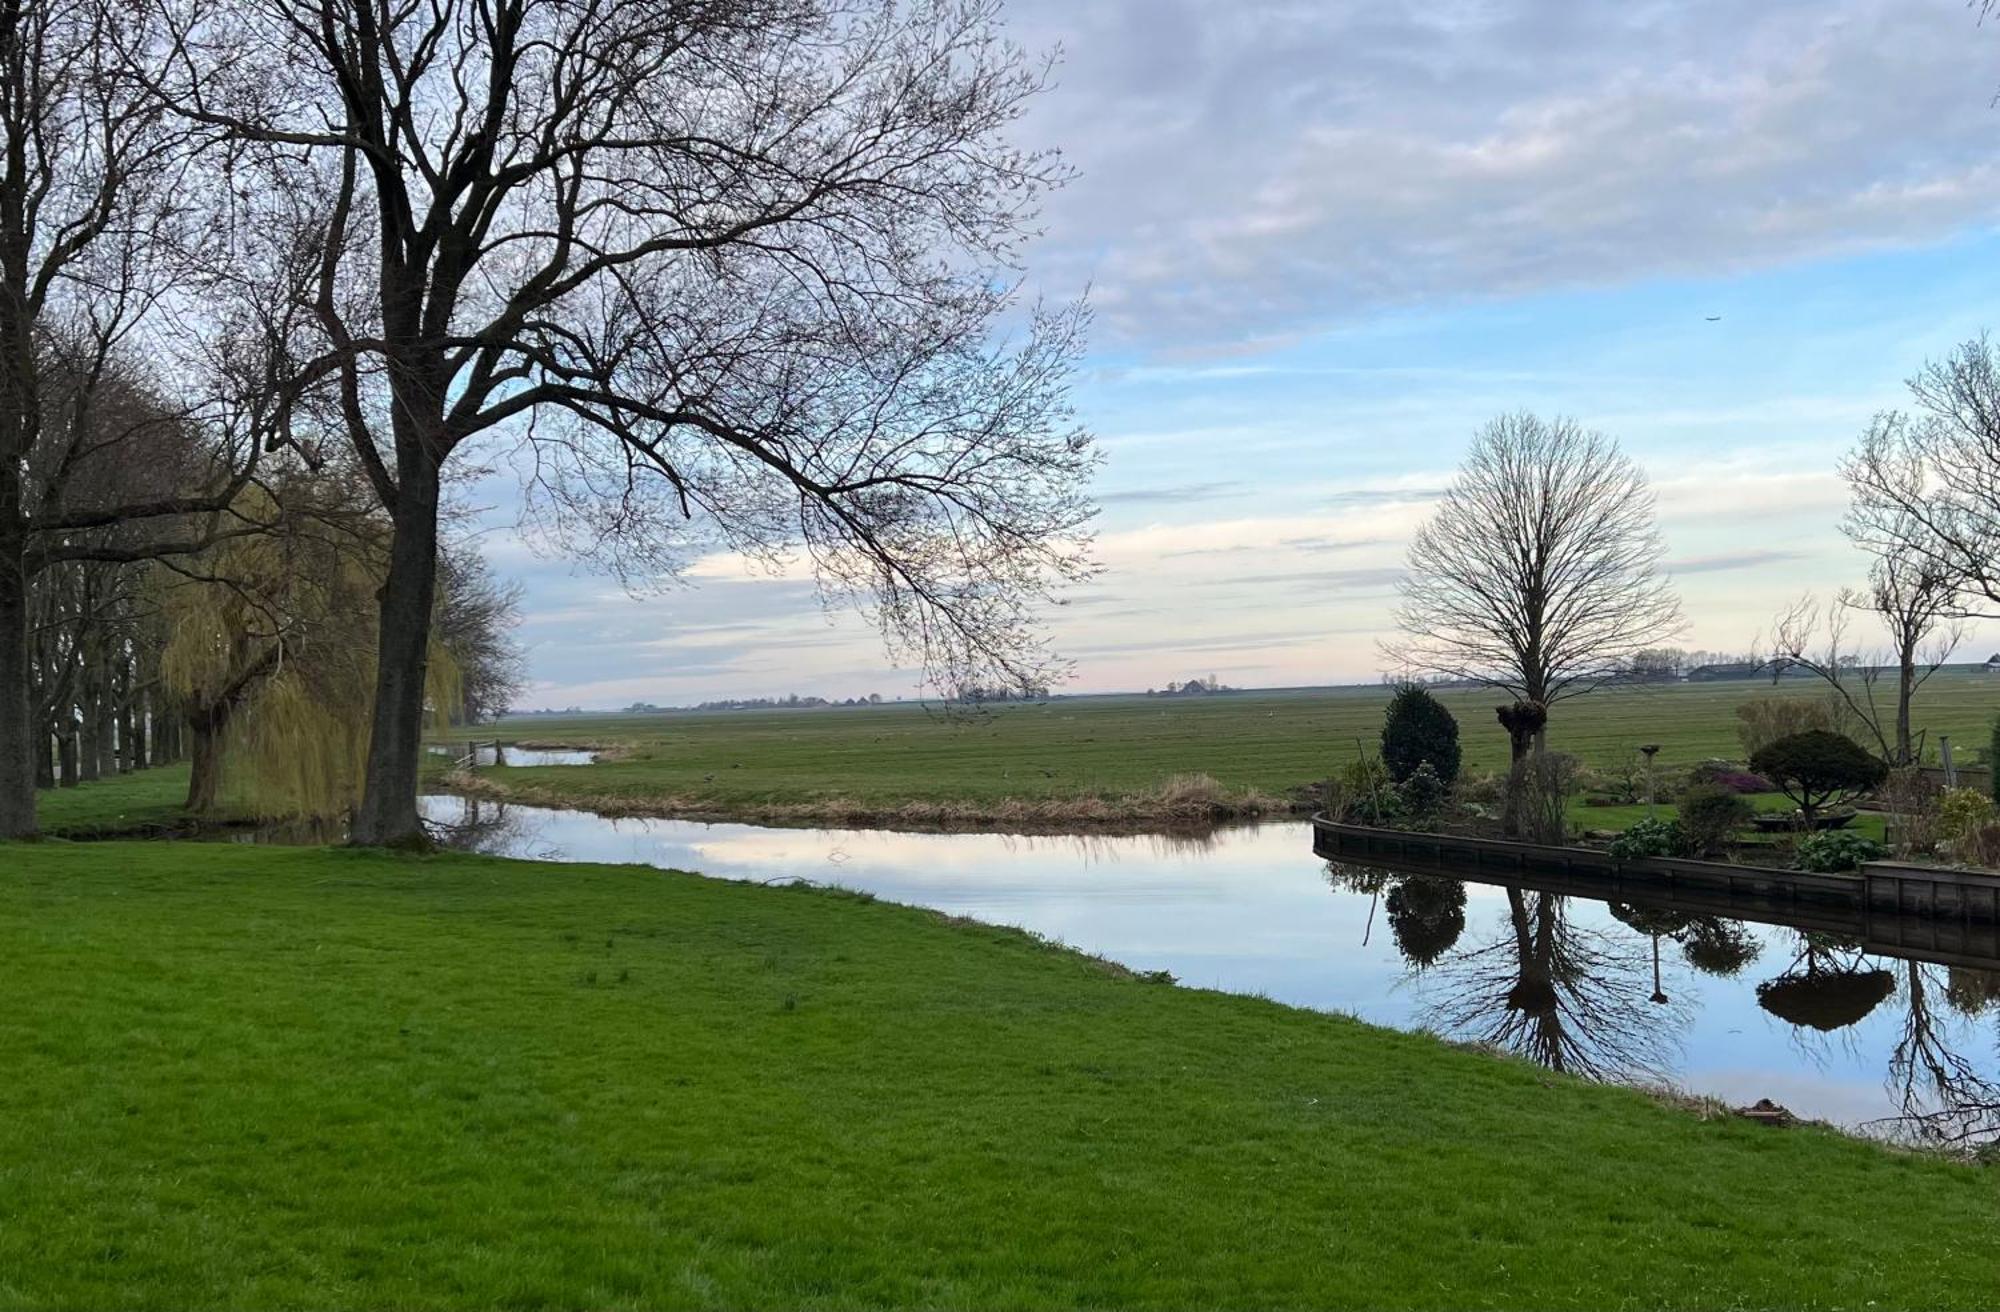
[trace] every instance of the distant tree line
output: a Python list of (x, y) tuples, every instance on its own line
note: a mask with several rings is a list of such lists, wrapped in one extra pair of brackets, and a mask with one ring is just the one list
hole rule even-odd
[(1221, 682), (1216, 676), (1210, 675), (1206, 679), (1196, 678), (1181, 682), (1170, 682), (1160, 688), (1148, 688), (1146, 695), (1150, 697), (1199, 696), (1237, 691)]
[(883, 699), (877, 692), (869, 695), (836, 700), (818, 696), (792, 694), (775, 698), (734, 698), (705, 701), (688, 708), (664, 707), (639, 701), (626, 708), (627, 714), (659, 714), (681, 709), (705, 711), (827, 708), (832, 707), (853, 707), (882, 704)]

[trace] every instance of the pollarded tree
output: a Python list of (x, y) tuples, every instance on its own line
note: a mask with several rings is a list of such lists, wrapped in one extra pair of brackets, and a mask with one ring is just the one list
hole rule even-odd
[(1799, 806), (1806, 827), (1811, 828), (1822, 808), (1850, 799), (1881, 785), (1888, 773), (1887, 765), (1849, 738), (1827, 730), (1810, 730), (1769, 743), (1751, 756), (1750, 769), (1772, 781)]
[(1393, 780), (1399, 784), (1408, 779), (1422, 763), (1428, 762), (1444, 785), (1454, 784), (1462, 767), (1458, 725), (1449, 710), (1421, 685), (1407, 682), (1397, 688), (1387, 711), (1381, 737), (1383, 762)]
[(1388, 651), (1402, 666), (1504, 690), (1540, 712), (1621, 675), (1637, 657), (1673, 637), (1683, 626), (1678, 600), (1659, 569), (1663, 546), (1655, 526), (1653, 497), (1643, 472), (1608, 437), (1561, 418), (1549, 422), (1524, 412), (1495, 419), (1481, 431), (1433, 517), (1420, 529), (1410, 547), (1397, 618), (1405, 638)]
[(559, 539), (635, 575), (657, 579), (717, 543), (759, 559), (801, 549), (826, 593), (858, 600), (939, 686), (1040, 684), (1050, 671), (1033, 612), (1057, 584), (1086, 574), (1087, 481), (1097, 459), (1066, 404), (1081, 311), (1021, 313), (1012, 262), (1060, 165), (1010, 140), (1041, 74), (998, 34), (996, 0), (430, 0), (151, 0), (172, 29), (176, 76), (150, 78), (162, 105), (233, 138), (238, 193), (307, 228), (323, 259), (305, 296), (319, 340), (302, 345), (297, 394), (323, 384), (393, 526), (365, 795), (353, 829), (359, 843), (412, 840), (442, 485), (469, 445), (502, 433), (521, 443), (536, 504)]

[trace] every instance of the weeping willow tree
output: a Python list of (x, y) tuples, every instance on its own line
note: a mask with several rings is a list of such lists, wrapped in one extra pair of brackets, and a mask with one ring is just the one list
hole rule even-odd
[[(368, 722), (375, 679), (377, 597), (385, 571), (389, 528), (380, 513), (359, 500), (351, 481), (317, 474), (295, 477), (276, 490), (252, 489), (236, 509), (245, 523), (261, 527), (223, 541), (195, 560), (161, 565), (162, 605), (170, 633), (160, 661), (162, 683), (185, 709), (193, 762), (187, 804), (195, 814), (212, 814), (223, 802), (227, 776), (231, 800), (261, 817), (327, 817), (348, 813), (359, 795), (368, 744)], [(430, 704), (442, 710), (461, 702), (456, 663), (442, 642), (432, 645), (426, 676)]]

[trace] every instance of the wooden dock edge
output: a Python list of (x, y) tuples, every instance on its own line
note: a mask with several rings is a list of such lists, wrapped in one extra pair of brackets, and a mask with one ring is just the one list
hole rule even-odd
[(1572, 886), (1591, 887), (1614, 899), (1621, 891), (1653, 890), (1734, 899), (1763, 899), (1983, 924), (2000, 923), (2000, 874), (1888, 861), (1867, 863), (1856, 873), (1834, 874), (1676, 858), (1619, 859), (1600, 849), (1545, 845), (1459, 835), (1424, 833), (1342, 823), (1319, 815), (1312, 818), (1314, 854), (1326, 860), (1389, 864), (1403, 870), (1432, 870), (1439, 874), (1503, 883), (1509, 871), (1559, 877)]

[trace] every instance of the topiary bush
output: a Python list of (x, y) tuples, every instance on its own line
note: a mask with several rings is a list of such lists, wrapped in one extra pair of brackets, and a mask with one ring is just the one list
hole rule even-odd
[(1679, 824), (1691, 854), (1701, 856), (1711, 855), (1725, 846), (1738, 829), (1751, 823), (1755, 811), (1744, 797), (1724, 784), (1711, 782), (1692, 785), (1678, 798)]
[(1411, 683), (1398, 686), (1387, 709), (1381, 736), (1381, 757), (1392, 779), (1400, 784), (1409, 778), (1426, 761), (1447, 788), (1457, 780), (1462, 765), (1458, 723), (1448, 710), (1424, 687)]
[(1620, 860), (1683, 856), (1689, 851), (1687, 837), (1677, 820), (1653, 817), (1636, 822), (1611, 841), (1609, 853)]
[(1852, 831), (1831, 830), (1811, 834), (1800, 839), (1795, 850), (1794, 865), (1801, 870), (1822, 873), (1837, 873), (1855, 870), (1864, 862), (1880, 859), (1888, 853), (1881, 844)]
[(1886, 764), (1845, 736), (1823, 729), (1815, 729), (1775, 740), (1754, 753), (1750, 762), (1752, 770), (1769, 778), (1798, 805), (1809, 828), (1820, 810), (1832, 803), (1849, 800), (1882, 784), (1889, 773)]

